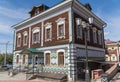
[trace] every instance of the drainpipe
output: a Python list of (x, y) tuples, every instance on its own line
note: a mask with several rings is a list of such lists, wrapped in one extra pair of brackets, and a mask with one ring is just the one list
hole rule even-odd
[(72, 0), (71, 9), (70, 13), (71, 11), (70, 15), (71, 13), (71, 22), (70, 20), (71, 26), (71, 30), (72, 34), (71, 32), (72, 36), (71, 34), (72, 38), (71, 41), (69, 43), (69, 49), (70, 59), (69, 57), (70, 61), (69, 59), (70, 63), (69, 61), (70, 67), (70, 79), (71, 77), (73, 81), (71, 69), (72, 68), (71, 63), (71, 44), (75, 43), (74, 42), (74, 19), (73, 15), (74, 17), (73, 12), (72, 6), (73, 7), (74, 0)]

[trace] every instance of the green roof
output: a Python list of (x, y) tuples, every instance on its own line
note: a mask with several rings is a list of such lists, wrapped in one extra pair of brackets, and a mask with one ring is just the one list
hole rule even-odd
[(26, 48), (28, 49), (24, 49), (19, 53), (24, 54), (44, 54), (44, 52), (40, 51), (35, 48)]

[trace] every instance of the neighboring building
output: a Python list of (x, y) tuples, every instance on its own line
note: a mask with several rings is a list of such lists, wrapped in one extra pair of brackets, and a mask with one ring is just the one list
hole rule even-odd
[(88, 49), (88, 53), (89, 69), (91, 70), (99, 68), (98, 66), (100, 66), (99, 61), (104, 61), (105, 54), (104, 43), (104, 33), (103, 29), (104, 29), (105, 22), (103, 21), (93, 13), (92, 14), (91, 8), (89, 4), (85, 5), (81, 4), (76, 0), (66, 0), (51, 8), (43, 4), (39, 6), (34, 6), (30, 12), (29, 12), (31, 17), (13, 26), (11, 26), (15, 29), (14, 42), (14, 50), (13, 63), (13, 67), (21, 66), (21, 70), (23, 67), (28, 66), (43, 64), (43, 71), (46, 72), (50, 72), (62, 74), (67, 74), (69, 80), (73, 80), (80, 79), (78, 78), (84, 79), (84, 71), (85, 67), (84, 62), (86, 56), (85, 53), (85, 45), (84, 30), (81, 25), (76, 23), (77, 18), (78, 19), (84, 21), (88, 23), (88, 19), (89, 17), (93, 17), (94, 18), (94, 22), (88, 27), (87, 36)]
[(113, 41), (107, 40), (105, 41), (105, 45), (106, 51), (105, 60), (109, 62), (114, 62), (112, 63), (117, 62), (118, 62), (120, 57), (119, 56), (120, 52), (119, 51), (120, 46), (119, 48), (120, 42), (118, 41), (119, 42), (115, 41), (117, 42)]

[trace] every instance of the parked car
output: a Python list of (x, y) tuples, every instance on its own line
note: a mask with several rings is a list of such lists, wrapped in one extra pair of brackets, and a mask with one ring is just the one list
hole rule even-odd
[(7, 70), (11, 68), (12, 67), (6, 66), (8, 65), (5, 65), (1, 66), (0, 70)]

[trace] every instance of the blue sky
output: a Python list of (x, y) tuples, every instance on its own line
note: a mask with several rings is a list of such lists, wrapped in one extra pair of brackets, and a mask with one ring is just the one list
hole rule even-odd
[[(45, 4), (51, 7), (52, 6), (53, 6), (58, 3), (62, 1), (63, 0), (0, 0), (0, 43), (6, 43), (6, 42), (10, 41), (9, 45), (10, 44), (14, 43), (13, 42), (13, 28), (12, 30), (11, 26), (20, 22), (23, 21), (23, 20), (28, 18), (29, 16), (28, 12), (31, 10), (34, 5), (39, 6), (37, 5), (44, 4)], [(119, 21), (120, 23), (120, 4), (119, 6), (120, 0), (79, 0), (81, 4), (82, 2), (83, 4), (87, 3), (91, 3), (89, 4), (91, 5), (93, 10), (92, 10), (95, 14), (101, 18), (107, 23), (107, 27), (105, 29), (105, 38), (108, 39), (114, 40), (116, 41), (120, 40), (119, 32), (120, 28)], [(0, 51), (4, 51), (5, 45), (2, 45), (0, 44)], [(11, 44), (9, 48), (11, 49), (12, 46)], [(1, 48), (1, 46), (2, 46), (4, 47)]]

